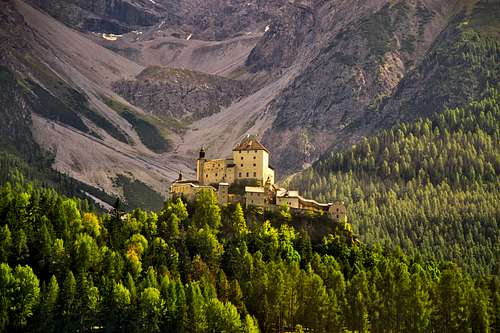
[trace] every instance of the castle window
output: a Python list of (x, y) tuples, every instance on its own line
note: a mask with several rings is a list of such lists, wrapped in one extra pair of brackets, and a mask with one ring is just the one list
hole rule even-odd
[(336, 211), (339, 212), (339, 208), (337, 208)]
[(254, 161), (256, 158), (256, 156), (253, 156)]
[(249, 173), (247, 171), (246, 176), (247, 177), (249, 177)]
[(206, 174), (206, 178), (208, 178), (208, 174)]
[(241, 164), (241, 167), (243, 167), (243, 164)]
[(256, 164), (254, 162), (253, 166), (256, 167)]
[(215, 176), (216, 177), (219, 175), (216, 173)]
[(258, 176), (257, 175), (256, 172), (253, 173), (254, 177)]
[(335, 216), (338, 218), (336, 219), (339, 219), (339, 215)]
[(239, 171), (239, 177), (243, 176), (242, 175), (241, 171), (240, 173)]
[(257, 150), (254, 150), (254, 153), (257, 153)]
[(242, 160), (245, 158), (242, 156), (241, 159)]

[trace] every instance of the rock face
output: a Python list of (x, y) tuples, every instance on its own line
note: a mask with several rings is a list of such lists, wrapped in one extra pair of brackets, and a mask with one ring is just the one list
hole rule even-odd
[[(359, 138), (403, 120), (409, 120), (427, 113), (441, 111), (451, 97), (435, 89), (441, 84), (461, 84), (450, 80), (469, 80), (449, 72), (437, 80), (436, 70), (441, 73), (452, 60), (444, 50), (451, 50), (456, 30), (464, 18), (450, 13), (460, 13), (461, 2), (415, 1), (394, 2), (384, 1), (362, 2), (349, 2), (335, 1), (317, 5), (308, 11), (314, 14), (314, 20), (306, 19), (298, 25), (306, 26), (314, 24), (301, 39), (305, 41), (299, 44), (294, 66), (302, 66), (300, 73), (270, 105), (270, 109), (277, 114), (272, 126), (264, 135), (264, 143), (280, 157), (274, 162), (280, 172), (297, 171), (313, 162), (328, 149), (356, 142)], [(289, 36), (276, 34), (276, 39), (269, 43), (280, 49), (291, 42)], [(262, 68), (269, 68), (269, 56), (264, 53), (261, 57), (251, 60)], [(437, 92), (436, 99), (425, 111), (422, 107), (425, 99)], [(422, 100), (419, 107), (411, 106), (417, 100)], [(428, 77), (429, 81), (421, 82), (421, 75)], [(441, 63), (433, 57), (441, 53)], [(481, 89), (474, 89), (472, 95), (480, 93)], [(429, 63), (436, 65), (440, 69), (429, 67)], [(470, 74), (478, 80), (479, 73)], [(287, 61), (275, 61), (284, 65)]]
[(269, 21), (278, 10), (288, 2), (283, 0), (260, 1), (234, 0), (214, 0), (210, 1), (198, 0), (108, 0), (71, 0), (67, 1), (55, 0), (28, 0), (34, 5), (42, 9), (54, 17), (68, 25), (83, 31), (100, 32), (119, 34), (129, 32), (138, 28), (151, 26), (161, 21), (165, 27), (178, 27), (205, 40), (220, 40), (244, 33), (249, 29), (253, 29)]
[(221, 107), (226, 107), (246, 94), (242, 82), (223, 78), (218, 76), (199, 73), (187, 70), (162, 68), (163, 67), (149, 67), (142, 72), (133, 80), (121, 80), (113, 84), (113, 90), (131, 103), (157, 116), (167, 116), (184, 120), (194, 120), (209, 116), (220, 111)]
[(68, 1), (48, 0), (30, 0), (30, 3), (40, 8), (66, 24), (84, 31), (103, 32), (118, 34), (125, 33), (142, 26), (150, 26), (156, 24), (162, 18), (170, 23), (175, 23), (179, 22), (179, 18), (175, 15), (161, 14), (170, 12), (175, 13), (175, 8), (167, 6), (163, 7), (158, 7), (151, 1), (109, 0), (72, 0)]

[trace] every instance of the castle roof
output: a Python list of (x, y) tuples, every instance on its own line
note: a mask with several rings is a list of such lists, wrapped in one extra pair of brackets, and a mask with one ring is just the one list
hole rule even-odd
[(262, 145), (258, 139), (255, 135), (249, 135), (243, 139), (239, 144), (234, 147), (233, 151), (256, 150), (264, 150), (269, 153), (268, 149)]

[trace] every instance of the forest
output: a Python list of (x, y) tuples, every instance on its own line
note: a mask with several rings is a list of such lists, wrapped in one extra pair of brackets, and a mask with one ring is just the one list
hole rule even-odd
[(320, 212), (297, 213), (284, 206), (276, 213), (234, 204), (220, 207), (212, 192), (203, 192), (194, 203), (177, 198), (168, 199), (160, 210), (128, 209), (117, 200), (112, 211), (106, 213), (81, 197), (60, 194), (61, 189), (74, 189), (68, 193), (78, 193), (78, 187), (70, 184), (53, 189), (57, 176), (41, 177), (38, 171), (12, 155), (3, 155), (0, 194), (0, 332), (15, 332), (291, 332), (499, 332), (500, 296), (498, 223), (500, 215), (499, 91), (489, 88), (485, 97), (464, 107), (396, 126), (343, 151), (333, 152), (290, 181), (290, 185), (322, 201), (343, 200), (348, 208), (348, 219), (335, 222)]
[(500, 250), (499, 234), (500, 208), (500, 96), (497, 89), (490, 88), (482, 99), (470, 102), (465, 108), (450, 109), (429, 118), (422, 118), (412, 123), (403, 123), (376, 136), (364, 139), (358, 144), (343, 151), (333, 152), (290, 181), (289, 187), (300, 189), (306, 196), (329, 202), (338, 200), (346, 202), (350, 222), (362, 241), (368, 244), (386, 244), (392, 247), (399, 246), (406, 254), (417, 255), (438, 260), (452, 260), (469, 272), (476, 275), (499, 274)]
[[(498, 330), (500, 299), (500, 281), (497, 275), (472, 275), (453, 262), (427, 259), (420, 255), (406, 255), (401, 248), (377, 245), (368, 246), (360, 242), (347, 221), (334, 222), (320, 213), (296, 214), (285, 206), (273, 213), (254, 208), (243, 210), (240, 204), (219, 207), (213, 192), (202, 192), (194, 202), (184, 202), (179, 198), (166, 201), (163, 208), (156, 212), (137, 209), (125, 214), (118, 200), (112, 213), (100, 213), (86, 201), (61, 195), (52, 189), (31, 185), (18, 176), (0, 188), (0, 332), (123, 332), (433, 332), (494, 332)], [(323, 236), (314, 231), (315, 225), (328, 227)]]

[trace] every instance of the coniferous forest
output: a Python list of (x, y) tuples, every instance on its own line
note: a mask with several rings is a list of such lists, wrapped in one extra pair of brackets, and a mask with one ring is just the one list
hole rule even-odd
[(499, 217), (499, 93), (491, 89), (484, 99), (411, 124), (401, 124), (344, 151), (333, 153), (290, 182), (316, 198), (344, 200), (349, 208), (349, 221), (334, 222), (320, 213), (299, 214), (285, 207), (273, 213), (251, 208), (244, 210), (239, 204), (220, 207), (213, 193), (205, 191), (194, 203), (172, 198), (160, 211), (134, 210), (126, 214), (117, 200), (113, 212), (103, 213), (83, 199), (62, 196), (53, 189), (25, 181), (21, 170), (14, 171), (0, 190), (0, 331), (47, 332), (443, 332), (495, 332), (499, 330), (500, 298), (498, 223)]
[[(204, 0), (119, 1), (1, 0), (0, 5), (0, 332), (265, 333), (500, 333), (500, 0), (254, 1)], [(281, 186), (323, 203), (344, 202), (348, 217), (334, 220), (322, 211), (305, 211), (284, 206), (267, 210), (240, 202), (220, 206), (213, 191), (200, 192), (194, 201), (165, 196), (171, 177), (192, 172), (189, 162), (201, 144), (219, 154), (247, 134), (257, 135), (269, 150)]]
[(405, 253), (398, 247), (360, 242), (347, 221), (333, 222), (319, 213), (297, 214), (284, 207), (279, 212), (271, 213), (255, 209), (243, 210), (239, 204), (219, 207), (213, 192), (203, 192), (194, 203), (185, 203), (180, 199), (167, 201), (162, 210), (156, 212), (137, 209), (129, 213), (123, 213), (118, 200), (111, 213), (98, 213), (87, 201), (62, 196), (53, 190), (27, 184), (18, 176), (13, 183), (7, 183), (0, 189), (0, 330), (6, 332), (90, 332), (358, 332), (496, 332), (499, 324), (500, 282), (497, 274), (472, 274), (456, 263)]
[(325, 201), (341, 200), (347, 202), (348, 214), (354, 230), (365, 243), (383, 243), (400, 246), (405, 253), (439, 260), (452, 260), (473, 274), (498, 274), (500, 258), (499, 227), (500, 213), (500, 96), (498, 90), (491, 88), (481, 100), (473, 101), (464, 108), (446, 110), (442, 113), (407, 124), (403, 123), (344, 151), (332, 153), (298, 176), (291, 180), (290, 187), (299, 189), (309, 196)]

